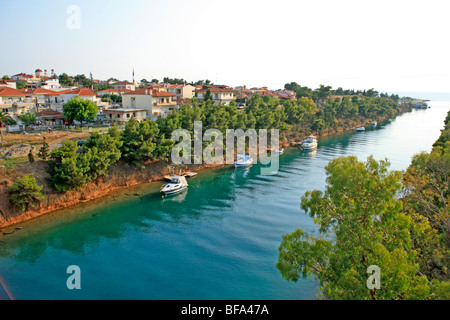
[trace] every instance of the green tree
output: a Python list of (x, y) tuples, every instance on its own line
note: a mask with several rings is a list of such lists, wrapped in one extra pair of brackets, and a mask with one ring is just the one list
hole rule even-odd
[(320, 98), (324, 99), (328, 97), (331, 93), (332, 86), (319, 85), (321, 86), (317, 89), (316, 90), (318, 93), (318, 98)]
[(13, 125), (17, 123), (7, 114), (1, 111), (0, 112), (0, 139), (1, 144), (0, 145), (3, 146), (3, 134), (2, 130), (1, 130), (4, 125)]
[(120, 134), (116, 127), (114, 127), (109, 129), (108, 133), (100, 135), (98, 132), (93, 132), (89, 138), (83, 146), (83, 152), (90, 153), (89, 164), (89, 170), (87, 174), (92, 182), (100, 176), (107, 175), (109, 168), (113, 165), (120, 159), (121, 155), (120, 149), (123, 143), (120, 138)]
[(39, 121), (39, 118), (37, 117), (35, 113), (24, 113), (26, 114), (20, 115), (19, 114), (18, 119), (23, 122), (26, 126), (32, 125)]
[[(292, 234), (285, 235), (279, 250), (279, 259), (277, 267), (285, 279), (293, 281), (313, 274), (320, 280), (323, 297), (329, 299), (424, 299), (430, 296), (431, 290), (427, 277), (419, 274), (419, 266), (416, 262), (417, 251), (412, 248), (411, 231), (414, 224), (410, 216), (401, 211), (402, 203), (397, 195), (401, 187), (401, 172), (388, 170), (389, 164), (388, 160), (378, 162), (370, 156), (366, 163), (359, 162), (355, 156), (338, 158), (331, 161), (326, 168), (327, 174), (327, 184), (325, 192), (316, 190), (305, 193), (300, 206), (313, 217), (319, 232), (317, 236), (298, 230)], [(381, 290), (367, 289), (368, 266), (377, 265), (381, 271)]]
[(155, 121), (145, 120), (139, 123), (133, 116), (127, 123), (123, 132), (122, 135), (123, 144), (121, 148), (122, 154), (122, 159), (129, 163), (140, 166), (147, 161), (155, 158), (156, 142), (160, 131)]
[(78, 97), (74, 97), (65, 104), (63, 106), (63, 114), (65, 119), (69, 121), (73, 121), (74, 120), (79, 121), (82, 125), (82, 122), (88, 120), (92, 120), (96, 117), (98, 110), (97, 104), (89, 100), (82, 99)]
[(175, 142), (171, 139), (165, 139), (164, 135), (163, 135), (160, 142), (157, 146), (155, 156), (162, 160), (168, 160), (170, 156), (170, 152), (171, 152), (175, 144)]
[(43, 144), (42, 146), (39, 150), (38, 157), (46, 161), (49, 156), (49, 146), (47, 142), (45, 137), (43, 137)]
[(38, 185), (34, 176), (31, 174), (17, 178), (16, 183), (11, 186), (8, 190), (9, 198), (12, 203), (18, 208), (22, 211), (27, 211), (28, 209), (36, 207), (39, 203), (45, 199), (45, 198), (41, 192), (43, 187)]
[(31, 147), (33, 148), (30, 148), (28, 155), (29, 164), (30, 163), (34, 163), (34, 156), (32, 152), (32, 150), (35, 148)]
[(24, 89), (26, 84), (26, 81), (24, 80), (17, 80), (16, 83), (16, 88), (19, 89)]
[(213, 101), (213, 96), (212, 98), (211, 90), (208, 88), (206, 91), (205, 95), (204, 96), (204, 101)]
[(59, 81), (62, 86), (74, 86), (74, 83), (72, 79), (65, 73), (59, 75)]
[(89, 176), (86, 174), (90, 171), (89, 162), (92, 153), (83, 153), (77, 154), (77, 147), (76, 143), (70, 140), (65, 140), (61, 147), (55, 150), (50, 153), (49, 169), (50, 181), (50, 185), (55, 188), (59, 192), (65, 192), (74, 189), (80, 189), (84, 183), (89, 182)]

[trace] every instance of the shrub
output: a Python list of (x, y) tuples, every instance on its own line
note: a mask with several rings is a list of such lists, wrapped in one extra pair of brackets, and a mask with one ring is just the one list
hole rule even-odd
[(39, 203), (45, 199), (41, 192), (43, 187), (38, 185), (34, 176), (31, 174), (17, 178), (16, 183), (11, 186), (8, 190), (9, 196), (10, 201), (17, 207), (22, 211), (26, 211), (30, 208), (36, 207)]

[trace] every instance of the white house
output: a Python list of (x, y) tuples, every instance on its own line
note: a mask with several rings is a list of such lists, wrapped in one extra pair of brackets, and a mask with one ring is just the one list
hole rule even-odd
[(4, 87), (8, 87), (14, 89), (16, 89), (16, 81), (10, 80), (0, 80), (0, 88)]
[(62, 113), (63, 105), (73, 98), (78, 97), (85, 100), (89, 100), (93, 102), (97, 102), (97, 94), (90, 89), (86, 88), (78, 88), (74, 89), (71, 89), (63, 91), (55, 91), (54, 94), (50, 96), (49, 104), (51, 109)]
[(114, 89), (124, 89), (133, 91), (136, 90), (136, 85), (137, 84), (126, 81), (122, 81), (120, 82), (116, 82), (112, 83), (112, 85)]
[(105, 116), (105, 120), (111, 123), (116, 124), (123, 124), (127, 122), (133, 117), (140, 122), (146, 118), (146, 110), (142, 109), (122, 108), (118, 108), (120, 109), (107, 109), (102, 112)]
[(59, 83), (59, 79), (56, 79), (50, 78), (46, 80), (39, 86), (42, 88), (50, 90), (58, 89), (62, 88), (61, 84)]
[(236, 99), (235, 93), (234, 89), (224, 85), (207, 85), (202, 88), (203, 89), (196, 89), (197, 97), (200, 100), (204, 100), (205, 96), (206, 93), (208, 89), (211, 91), (211, 94), (214, 102), (218, 105), (222, 104), (229, 105), (232, 101)]
[(21, 115), (22, 114), (35, 111), (35, 102), (33, 102), (31, 98), (27, 98), (27, 94), (23, 90), (15, 89), (7, 87), (0, 87), (0, 110), (5, 113), (7, 113), (13, 116)]
[(181, 85), (176, 84), (172, 85), (168, 85), (167, 87), (167, 91), (178, 96), (179, 100), (187, 99), (191, 99), (195, 96), (195, 92), (196, 88), (194, 86), (190, 85)]
[(147, 88), (142, 89), (137, 89), (136, 91), (124, 94), (122, 97), (122, 102), (123, 108), (128, 109), (144, 109), (146, 112), (146, 117), (150, 119), (155, 119), (159, 116), (165, 116), (170, 113), (177, 108), (176, 95), (169, 92), (164, 91), (155, 89)]
[(20, 80), (24, 80), (26, 81), (34, 78), (34, 76), (32, 75), (27, 74), (23, 73), (21, 73), (11, 76), (11, 79), (15, 81)]

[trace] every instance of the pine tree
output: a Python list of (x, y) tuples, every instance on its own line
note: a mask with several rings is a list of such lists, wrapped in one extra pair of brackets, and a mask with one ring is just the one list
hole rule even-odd
[(9, 196), (10, 201), (14, 203), (21, 211), (27, 211), (28, 209), (36, 207), (39, 203), (45, 199), (45, 198), (41, 192), (43, 187), (38, 185), (34, 176), (31, 174), (17, 178), (16, 183), (11, 186), (8, 190)]
[(38, 157), (46, 161), (49, 156), (49, 146), (46, 141), (46, 139), (47, 138), (43, 137), (43, 145), (39, 150)]
[(32, 151), (34, 148), (32, 147), (29, 152), (28, 154), (28, 158), (30, 163), (34, 163), (34, 156), (32, 152)]

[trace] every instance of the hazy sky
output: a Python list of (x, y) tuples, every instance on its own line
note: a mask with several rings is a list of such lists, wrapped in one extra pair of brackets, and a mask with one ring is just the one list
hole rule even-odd
[[(137, 80), (156, 78), (160, 80), (165, 76), (183, 78), (189, 81), (204, 79), (227, 85), (268, 86), (273, 89), (281, 88), (287, 82), (293, 81), (315, 88), (322, 84), (351, 89), (375, 88), (380, 91), (427, 91), (450, 92), (450, 35), (449, 0), (405, 1), (394, 0), (361, 1), (339, 0), (321, 1), (203, 0), (153, 0), (25, 1), (0, 1), (0, 20), (2, 25), (0, 75), (12, 75), (20, 72), (33, 73), (36, 68), (55, 69), (57, 74), (65, 72), (71, 75), (93, 73), (95, 79), (117, 78), (130, 80), (134, 67)], [(74, 21), (66, 8), (74, 4), (80, 8), (80, 29), (67, 28), (67, 20)]]

